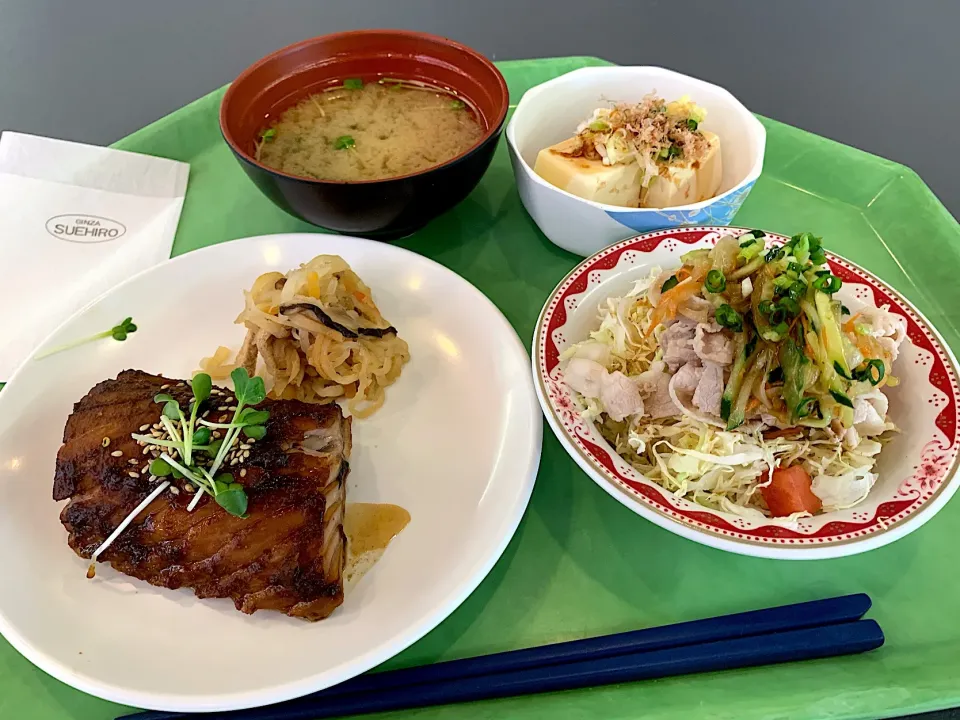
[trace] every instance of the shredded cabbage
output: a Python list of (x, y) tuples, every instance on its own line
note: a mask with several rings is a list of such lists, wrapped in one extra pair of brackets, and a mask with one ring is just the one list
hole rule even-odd
[(633, 287), (626, 295), (626, 297), (634, 297), (646, 294), (646, 293), (653, 284), (654, 282), (663, 272), (660, 266), (654, 266), (651, 270), (650, 274), (646, 277), (636, 281)]
[[(692, 418), (685, 417), (632, 422), (629, 427), (603, 418), (599, 426), (602, 434), (635, 469), (675, 494), (715, 509), (749, 518), (764, 517), (768, 512), (760, 490), (771, 482), (773, 468), (801, 463), (814, 478), (813, 492), (820, 497), (826, 511), (849, 507), (863, 500), (877, 476), (871, 472), (875, 456), (882, 445), (875, 440), (863, 440), (855, 450), (847, 450), (825, 430), (801, 439), (779, 438), (764, 440), (759, 432), (725, 431)], [(601, 417), (593, 401), (586, 401), (591, 404), (590, 419)], [(781, 522), (797, 522), (804, 514), (796, 514), (788, 518), (777, 518)]]
[(818, 475), (812, 480), (811, 491), (820, 498), (825, 511), (845, 509), (856, 505), (866, 498), (870, 490), (876, 482), (877, 476), (867, 467), (860, 467), (851, 470), (841, 475)]
[(735, 448), (740, 451), (727, 454), (714, 454), (701, 452), (697, 450), (673, 446), (669, 442), (665, 442), (675, 453), (694, 459), (699, 462), (693, 462), (693, 469), (690, 473), (699, 473), (700, 462), (704, 463), (708, 466), (712, 464), (733, 466), (750, 465), (756, 461), (764, 459), (766, 455), (760, 446), (744, 446)]

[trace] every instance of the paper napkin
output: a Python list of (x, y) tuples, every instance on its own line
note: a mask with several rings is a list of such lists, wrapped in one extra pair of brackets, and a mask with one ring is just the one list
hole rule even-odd
[(0, 329), (0, 382), (8, 380), (20, 363), (66, 318), (120, 282), (169, 257), (185, 195), (189, 168), (188, 164), (140, 154), (16, 133), (7, 131), (0, 135), (0, 299)]

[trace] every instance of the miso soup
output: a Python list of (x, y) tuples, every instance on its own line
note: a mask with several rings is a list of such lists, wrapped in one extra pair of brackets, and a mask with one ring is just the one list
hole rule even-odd
[(367, 181), (408, 175), (443, 163), (461, 154), (479, 141), (485, 132), (473, 110), (460, 99), (442, 90), (405, 81), (381, 81), (364, 84), (352, 78), (338, 86), (310, 96), (282, 113), (276, 122), (262, 133), (256, 149), (257, 159), (265, 165), (292, 175), (331, 181)]

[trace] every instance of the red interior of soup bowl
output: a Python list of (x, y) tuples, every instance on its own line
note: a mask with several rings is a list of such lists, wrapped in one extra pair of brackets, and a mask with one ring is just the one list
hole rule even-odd
[(460, 155), (467, 154), (499, 130), (506, 116), (509, 103), (508, 91), (502, 75), (489, 60), (472, 49), (447, 39), (423, 33), (395, 30), (365, 30), (340, 33), (309, 39), (274, 52), (244, 71), (228, 89), (221, 106), (220, 123), (225, 140), (249, 162), (275, 173), (283, 174), (256, 161), (254, 157), (256, 143), (262, 130), (280, 114), (306, 97), (347, 78), (360, 78), (367, 82), (383, 77), (416, 80), (453, 91), (474, 109), (486, 132), (478, 143)]

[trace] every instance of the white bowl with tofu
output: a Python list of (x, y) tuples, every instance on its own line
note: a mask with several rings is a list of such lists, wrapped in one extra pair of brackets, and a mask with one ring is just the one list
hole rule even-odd
[[(508, 146), (522, 203), (544, 234), (556, 245), (584, 257), (623, 239), (649, 230), (706, 224), (725, 225), (731, 221), (762, 171), (766, 133), (761, 123), (735, 97), (723, 88), (667, 69), (644, 67), (595, 67), (579, 69), (530, 89), (521, 99), (507, 128)], [(605, 130), (610, 107), (622, 103), (639, 107), (651, 92), (666, 102), (653, 109), (671, 115), (682, 112), (692, 132), (670, 145), (665, 132), (653, 160), (636, 152), (628, 159), (608, 142), (582, 142), (592, 129)]]

